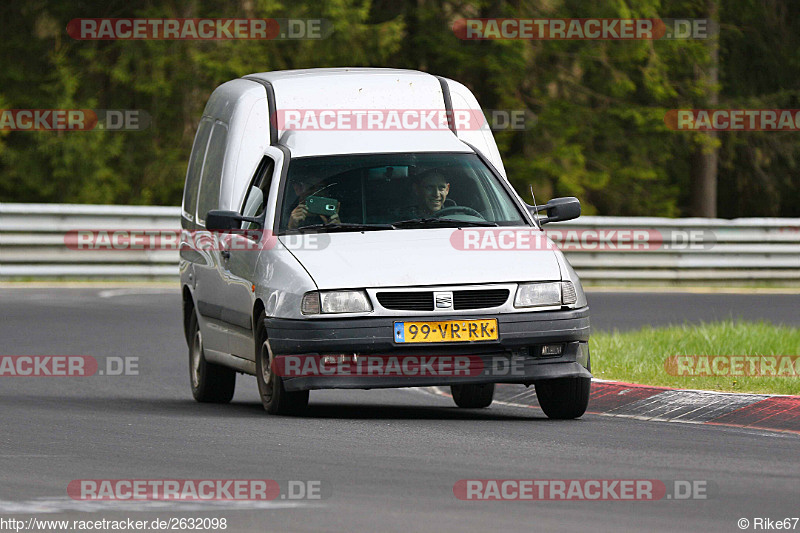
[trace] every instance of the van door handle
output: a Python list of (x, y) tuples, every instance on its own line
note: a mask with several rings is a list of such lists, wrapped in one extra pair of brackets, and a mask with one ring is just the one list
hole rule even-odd
[(220, 252), (222, 257), (227, 260), (228, 259), (230, 259), (230, 252), (226, 250), (223, 250)]

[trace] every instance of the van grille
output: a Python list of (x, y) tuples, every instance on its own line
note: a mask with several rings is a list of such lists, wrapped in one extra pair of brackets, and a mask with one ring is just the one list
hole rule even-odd
[(386, 309), (399, 310), (430, 311), (434, 309), (433, 293), (430, 291), (422, 292), (381, 292), (377, 293), (377, 298), (380, 304)]
[(509, 289), (494, 289), (490, 290), (468, 290), (454, 291), (454, 310), (481, 309), (501, 306), (507, 301), (509, 294)]
[[(465, 310), (489, 308), (502, 306), (507, 301), (509, 294), (509, 289), (486, 289), (482, 290), (465, 290), (453, 291), (453, 310)], [(394, 310), (425, 311), (432, 311), (434, 307), (433, 291), (420, 291), (418, 292), (377, 292), (377, 299), (384, 308)]]

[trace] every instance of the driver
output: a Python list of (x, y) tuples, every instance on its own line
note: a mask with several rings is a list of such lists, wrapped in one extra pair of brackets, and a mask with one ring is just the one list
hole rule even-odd
[(418, 209), (422, 215), (427, 216), (433, 215), (444, 207), (450, 189), (450, 185), (445, 176), (440, 171), (434, 170), (426, 173), (414, 185), (414, 192), (418, 199)]
[(450, 189), (450, 185), (445, 175), (439, 169), (434, 169), (421, 174), (415, 181), (413, 185), (413, 192), (416, 199), (416, 205), (410, 207), (407, 212), (402, 215), (408, 218), (425, 218), (433, 216), (447, 206), (452, 206), (456, 203), (447, 199)]

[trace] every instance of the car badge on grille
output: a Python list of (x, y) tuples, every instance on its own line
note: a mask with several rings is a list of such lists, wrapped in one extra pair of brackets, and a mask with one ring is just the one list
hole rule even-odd
[(436, 309), (447, 309), (452, 308), (453, 304), (453, 292), (434, 292), (434, 297), (435, 305)]

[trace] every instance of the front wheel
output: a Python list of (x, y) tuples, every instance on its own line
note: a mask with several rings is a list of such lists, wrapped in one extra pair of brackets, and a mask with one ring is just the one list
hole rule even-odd
[(192, 313), (189, 325), (190, 348), (189, 353), (191, 390), (196, 401), (206, 403), (227, 403), (231, 401), (234, 395), (236, 379), (235, 371), (230, 368), (207, 362), (204, 356), (203, 342), (196, 315)]
[(489, 406), (492, 402), (495, 388), (495, 384), (492, 383), (488, 384), (475, 384), (451, 385), (451, 390), (453, 399), (457, 406), (463, 408), (484, 408)]
[(272, 365), (273, 359), (269, 346), (264, 322), (266, 313), (262, 312), (258, 318), (257, 324), (256, 347), (256, 378), (263, 407), (268, 413), (281, 415), (301, 413), (307, 406), (309, 399), (309, 391), (286, 391), (283, 385), (283, 380), (274, 370)]
[(558, 379), (546, 380), (535, 383), (535, 388), (540, 407), (549, 418), (556, 419), (573, 419), (582, 416), (585, 412), (588, 406), (591, 384), (591, 378), (560, 378)]

